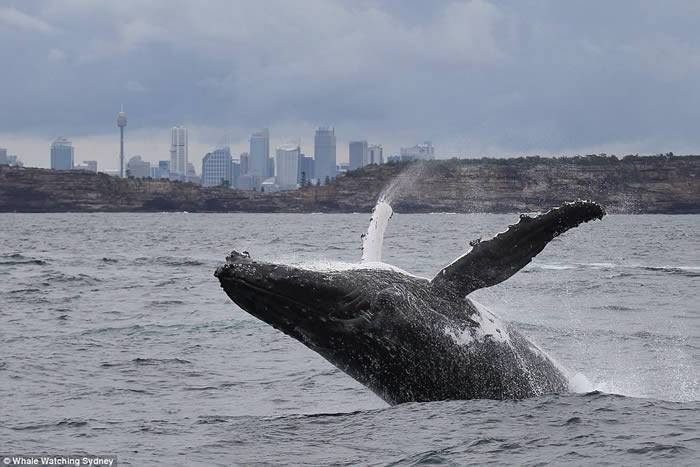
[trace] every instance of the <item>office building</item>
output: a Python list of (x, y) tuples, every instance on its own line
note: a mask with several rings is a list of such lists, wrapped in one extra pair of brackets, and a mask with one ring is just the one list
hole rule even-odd
[(369, 164), (384, 164), (383, 155), (383, 149), (382, 145), (371, 145), (368, 149), (369, 160)]
[(349, 169), (349, 164), (345, 163), (339, 163), (336, 167), (336, 174), (339, 175), (343, 174), (344, 175)]
[(239, 186), (239, 181), (241, 174), (240, 166), (241, 168), (241, 166), (239, 161), (234, 161), (236, 160), (231, 159), (231, 176), (232, 180), (231, 183), (231, 187), (236, 188), (240, 187)]
[(151, 173), (151, 167), (149, 161), (144, 161), (140, 155), (135, 155), (130, 158), (127, 164), (126, 171), (127, 177), (140, 178), (146, 178), (150, 177)]
[(196, 184), (201, 184), (201, 177), (197, 175), (194, 165), (190, 162), (187, 163), (187, 168), (185, 177), (185, 181)]
[(97, 173), (97, 161), (85, 161), (81, 164), (75, 165), (72, 170), (78, 170), (90, 172), (95, 173)]
[(84, 161), (84, 165), (87, 169), (87, 170), (91, 172), (96, 173), (98, 172), (98, 165), (97, 161), (93, 160), (87, 160), (89, 161)]
[(429, 160), (434, 159), (434, 148), (429, 140), (421, 144), (415, 146), (406, 148), (401, 148), (400, 151), (401, 161), (415, 160)]
[(284, 145), (276, 149), (275, 180), (276, 184), (282, 189), (295, 189), (298, 183), (300, 150), (299, 145)]
[(154, 169), (158, 169), (152, 174), (153, 178), (170, 178), (170, 160), (159, 160), (157, 167), (154, 167)]
[(315, 162), (313, 158), (301, 154), (300, 157), (299, 184), (304, 178), (307, 184), (315, 179)]
[(187, 128), (177, 126), (172, 128), (171, 133), (170, 164), (169, 170), (171, 179), (186, 181), (187, 179), (188, 159), (188, 137)]
[(239, 159), (240, 169), (240, 173), (241, 175), (245, 175), (249, 173), (249, 159), (250, 161), (249, 154), (246, 152), (240, 154)]
[(21, 167), (24, 165), (23, 164), (17, 155), (9, 155), (8, 153), (7, 157), (7, 161), (10, 166), (17, 167)]
[(7, 153), (7, 149), (4, 148), (0, 148), (0, 165), (9, 165), (9, 162)]
[(269, 145), (269, 129), (266, 128), (252, 134), (250, 139), (249, 162), (248, 173), (264, 179), (272, 175), (269, 169), (270, 150)]
[(229, 147), (225, 147), (206, 154), (202, 161), (201, 182), (203, 186), (216, 186), (220, 185), (233, 186), (232, 167), (232, 160)]
[(275, 177), (270, 177), (266, 179), (261, 183), (260, 191), (262, 192), (271, 193), (281, 191), (281, 187), (276, 183)]
[(263, 180), (259, 177), (252, 174), (248, 173), (242, 175), (239, 177), (237, 187), (242, 190), (257, 190)]
[(274, 177), (275, 171), (275, 158), (271, 157), (269, 158), (268, 159), (267, 170), (268, 178), (273, 177)]
[(323, 185), (327, 179), (333, 179), (336, 175), (336, 136), (333, 128), (321, 127), (317, 129), (314, 140), (315, 175)]
[(71, 142), (65, 138), (59, 136), (52, 144), (50, 150), (50, 155), (51, 169), (56, 170), (72, 170), (74, 163), (74, 149)]
[(355, 170), (365, 166), (365, 165), (369, 164), (369, 156), (368, 145), (367, 141), (354, 141), (349, 143), (349, 170)]

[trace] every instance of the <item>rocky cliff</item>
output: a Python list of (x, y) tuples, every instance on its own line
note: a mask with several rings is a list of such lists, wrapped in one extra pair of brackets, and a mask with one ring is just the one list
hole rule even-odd
[(393, 183), (394, 209), (401, 212), (522, 212), (542, 210), (578, 198), (596, 200), (612, 212), (637, 213), (700, 213), (700, 156), (613, 157), (588, 156), (571, 158), (459, 159), (369, 166), (342, 176), (330, 185), (280, 193), (260, 193), (217, 187), (206, 188), (187, 183), (142, 179), (118, 179), (102, 174), (74, 171), (53, 171), (44, 169), (0, 167), (0, 212), (190, 211), (195, 212), (370, 212), (381, 190)]

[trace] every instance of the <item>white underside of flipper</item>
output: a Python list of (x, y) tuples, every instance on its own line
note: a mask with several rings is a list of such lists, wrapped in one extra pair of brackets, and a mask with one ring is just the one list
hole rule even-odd
[(381, 262), (384, 236), (389, 220), (393, 214), (393, 210), (388, 202), (383, 200), (379, 200), (373, 211), (367, 233), (362, 238), (363, 241), (362, 246), (363, 251), (362, 256), (362, 262)]

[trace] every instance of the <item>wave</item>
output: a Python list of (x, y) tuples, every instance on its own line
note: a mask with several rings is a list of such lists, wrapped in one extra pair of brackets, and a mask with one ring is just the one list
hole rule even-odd
[[(619, 264), (607, 262), (575, 263), (565, 264), (532, 262), (527, 268), (525, 272), (536, 270), (562, 270), (585, 269), (613, 269), (646, 271), (685, 275), (685, 276), (694, 277), (700, 276), (700, 266), (673, 265), (657, 266), (653, 265), (631, 264)], [(625, 275), (630, 273), (621, 273)]]
[(11, 290), (6, 293), (11, 294), (30, 294), (39, 293), (43, 291), (37, 288), (26, 288), (24, 289), (17, 289)]
[(158, 324), (135, 324), (121, 327), (104, 327), (84, 330), (78, 334), (82, 336), (97, 335), (116, 333), (124, 333), (127, 335), (134, 335), (144, 333), (151, 334), (160, 332), (162, 330), (180, 330), (188, 326), (181, 324), (172, 324), (168, 325)]
[(671, 274), (676, 274), (685, 276), (690, 277), (700, 277), (700, 267), (692, 266), (641, 266), (641, 268), (648, 271), (661, 272)]
[(638, 309), (625, 306), (617, 304), (609, 304), (611, 305), (607, 305), (592, 307), (595, 309), (614, 311), (639, 311)]
[(0, 265), (6, 266), (17, 265), (39, 265), (43, 266), (49, 263), (45, 260), (22, 255), (23, 254), (15, 253), (11, 254), (0, 255)]
[(536, 263), (532, 263), (528, 269), (532, 269), (553, 270), (563, 270), (576, 269), (576, 265), (568, 265), (552, 264)]
[(82, 273), (75, 275), (68, 274), (60, 272), (51, 272), (43, 278), (48, 284), (63, 283), (79, 283), (94, 284), (102, 282), (102, 279)]
[(10, 428), (17, 431), (32, 430), (51, 429), (59, 427), (64, 427), (68, 428), (81, 427), (88, 425), (87, 421), (80, 419), (64, 419), (60, 421), (53, 423), (49, 422), (45, 423), (29, 424), (15, 426)]
[(138, 264), (151, 263), (159, 264), (163, 265), (176, 267), (187, 266), (198, 266), (205, 265), (205, 262), (188, 257), (160, 256), (155, 257), (140, 257), (135, 259), (134, 262)]
[(179, 305), (185, 303), (181, 300), (171, 299), (169, 300), (153, 300), (149, 303), (153, 306), (159, 307), (162, 306)]
[(163, 365), (177, 364), (186, 365), (192, 363), (188, 360), (177, 358), (167, 358), (163, 359), (155, 358), (144, 358), (138, 357), (127, 362), (118, 362), (114, 363), (108, 362), (103, 362), (100, 366), (104, 368), (121, 367), (130, 366)]
[(109, 388), (104, 394), (109, 396), (115, 394), (123, 393), (134, 394), (141, 394), (152, 395), (155, 393), (143, 389), (125, 388)]

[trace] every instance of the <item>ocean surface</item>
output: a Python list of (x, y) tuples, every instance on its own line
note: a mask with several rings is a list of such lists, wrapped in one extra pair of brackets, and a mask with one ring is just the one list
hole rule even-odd
[[(608, 216), (557, 237), (529, 266), (500, 285), (473, 293), (476, 299), (519, 328), (573, 374), (574, 393), (517, 401), (458, 401), (406, 404), (392, 407), (301, 344), (241, 311), (222, 291), (212, 273), (232, 249), (249, 251), (254, 258), (285, 262), (357, 261), (370, 215), (203, 214), (167, 213), (155, 214), (0, 214), (0, 454), (116, 454), (120, 465), (174, 465), (209, 466), (262, 463), (367, 465), (468, 464), (699, 465), (700, 457), (700, 216)], [(489, 237), (517, 221), (516, 215), (394, 214), (385, 237), (384, 261), (429, 278), (466, 249), (469, 240)]]

